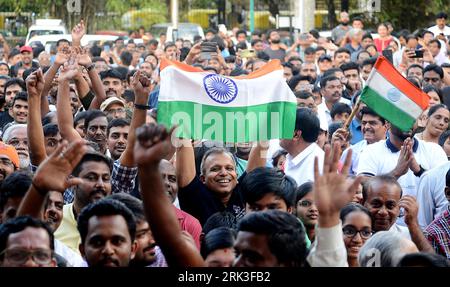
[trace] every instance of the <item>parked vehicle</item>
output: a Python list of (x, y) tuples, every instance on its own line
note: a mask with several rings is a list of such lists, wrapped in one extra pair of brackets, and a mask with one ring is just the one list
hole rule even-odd
[(151, 27), (150, 31), (156, 39), (161, 33), (166, 32), (167, 40), (172, 42), (176, 40), (176, 38), (181, 38), (185, 40), (189, 40), (193, 42), (194, 37), (198, 35), (204, 38), (204, 34), (203, 29), (200, 25), (192, 23), (179, 23), (177, 31), (175, 32), (171, 23), (159, 23), (161, 24), (156, 24)]
[(29, 44), (30, 39), (34, 37), (34, 36), (53, 35), (63, 35), (68, 33), (66, 28), (61, 19), (37, 19), (34, 25), (33, 25), (28, 29), (28, 33), (26, 39), (26, 43)]

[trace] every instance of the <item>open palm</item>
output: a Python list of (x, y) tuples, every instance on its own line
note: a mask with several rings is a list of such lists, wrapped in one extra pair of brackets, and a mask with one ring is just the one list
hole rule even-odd
[(66, 141), (57, 148), (54, 153), (43, 162), (42, 163), (37, 170), (33, 179), (33, 184), (41, 190), (65, 192), (63, 191), (73, 185), (79, 184), (83, 181), (78, 178), (68, 178), (87, 150), (86, 144), (82, 139), (73, 143), (69, 147)]

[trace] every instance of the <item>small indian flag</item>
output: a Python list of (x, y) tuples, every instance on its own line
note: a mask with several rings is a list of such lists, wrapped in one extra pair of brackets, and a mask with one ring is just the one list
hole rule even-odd
[(380, 56), (374, 66), (368, 78), (365, 86), (361, 94), (361, 101), (365, 103), (369, 107), (392, 124), (403, 131), (409, 131), (413, 126), (416, 120), (429, 105), (429, 96), (420, 89), (415, 86), (402, 76), (388, 60), (382, 56)]
[(282, 138), (287, 139), (292, 139), (296, 118), (296, 99), (283, 77), (283, 70), (279, 60), (272, 60), (260, 69), (248, 75), (237, 77), (228, 77), (205, 71), (179, 62), (163, 59), (161, 63), (160, 88), (158, 103), (158, 122), (167, 126), (178, 125), (177, 136), (199, 140), (212, 140), (224, 142), (248, 142)]

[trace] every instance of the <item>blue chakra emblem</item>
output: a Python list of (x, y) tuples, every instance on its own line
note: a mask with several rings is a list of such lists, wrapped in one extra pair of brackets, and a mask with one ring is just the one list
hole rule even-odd
[(209, 97), (216, 102), (223, 104), (226, 104), (231, 102), (236, 98), (238, 91), (236, 83), (232, 80), (215, 74), (211, 74), (204, 77), (203, 82), (205, 90)]
[(401, 97), (401, 93), (398, 89), (394, 88), (391, 88), (387, 93), (387, 97), (390, 101), (395, 102), (399, 101)]

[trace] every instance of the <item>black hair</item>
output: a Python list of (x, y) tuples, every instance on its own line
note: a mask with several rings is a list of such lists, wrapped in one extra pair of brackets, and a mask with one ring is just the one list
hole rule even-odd
[(51, 137), (55, 136), (59, 133), (59, 129), (57, 124), (54, 124), (51, 123), (44, 125), (43, 128), (44, 137)]
[(296, 86), (302, 81), (307, 81), (311, 84), (313, 84), (313, 81), (312, 77), (308, 75), (308, 76), (301, 75), (297, 75), (292, 77), (291, 78), (288, 83), (288, 85), (292, 91), (295, 91)]
[(262, 42), (262, 40), (260, 39), (255, 39), (251, 41), (251, 45), (252, 47), (256, 44)]
[[(331, 122), (328, 126), (328, 140), (330, 143), (333, 135), (338, 129), (343, 127), (344, 123), (341, 121), (334, 121), (336, 122)], [(349, 134), (347, 138), (347, 141), (350, 141), (352, 136), (351, 132), (349, 130)]]
[(406, 71), (406, 75), (408, 75), (408, 74), (410, 70), (410, 69), (415, 68), (420, 68), (422, 71), (422, 75), (423, 73), (424, 68), (420, 65), (416, 64), (413, 64), (409, 66)]
[(358, 16), (356, 16), (352, 18), (352, 22), (357, 21), (359, 21), (363, 23), (363, 19), (360, 17)]
[(127, 102), (133, 102), (134, 104), (135, 99), (135, 95), (134, 91), (130, 89), (126, 89), (123, 94), (122, 96), (125, 100)]
[(316, 114), (310, 109), (305, 108), (301, 108), (296, 110), (296, 116), (295, 131), (301, 131), (301, 136), (303, 140), (309, 143), (315, 142), (318, 138), (320, 127), (320, 122)]
[(57, 116), (55, 111), (51, 111), (47, 113), (42, 119), (42, 125), (44, 126), (48, 124), (52, 123), (53, 119)]
[(123, 51), (120, 55), (120, 59), (122, 62), (122, 64), (126, 66), (130, 66), (133, 58), (133, 55), (129, 52), (125, 50), (126, 51)]
[(84, 128), (87, 132), (89, 125), (89, 123), (93, 120), (100, 117), (105, 117), (106, 119), (106, 115), (102, 111), (98, 110), (89, 110), (88, 112), (87, 110), (87, 115), (86, 115), (84, 124)]
[(241, 190), (245, 202), (250, 205), (261, 199), (266, 195), (271, 193), (275, 196), (279, 197), (284, 200), (288, 208), (294, 206), (295, 192), (297, 185), (295, 181), (292, 177), (286, 175), (281, 171), (277, 169), (268, 167), (258, 167), (247, 174), (240, 185)]
[(247, 32), (244, 30), (238, 30), (236, 33), (236, 38), (237, 38), (239, 34), (244, 34), (246, 38), (247, 36)]
[(226, 211), (221, 211), (223, 212), (219, 212), (215, 213), (208, 218), (204, 224), (202, 230), (204, 234), (208, 234), (211, 230), (221, 227), (226, 227), (231, 229), (236, 230), (237, 226), (237, 219), (233, 213)]
[[(374, 66), (376, 62), (377, 58), (375, 57), (371, 57), (367, 59), (366, 59), (362, 62), (361, 67), (368, 65)], [(366, 52), (368, 53), (367, 50)]]
[(383, 125), (386, 123), (386, 120), (382, 117), (376, 113), (370, 108), (366, 106), (362, 108), (360, 112), (361, 116), (361, 119), (365, 114), (370, 115), (378, 118)]
[(14, 107), (14, 105), (17, 100), (21, 100), (27, 102), (28, 100), (28, 95), (26, 91), (22, 91), (15, 95), (15, 98), (14, 96), (12, 104)]
[(206, 234), (202, 242), (200, 251), (203, 258), (206, 259), (207, 256), (214, 251), (220, 249), (229, 248), (233, 248), (236, 237), (236, 232), (232, 229), (225, 227), (219, 227), (212, 230)]
[(262, 51), (258, 51), (257, 54), (257, 59), (259, 59), (265, 62), (269, 61), (270, 59), (270, 57), (266, 52)]
[(415, 253), (410, 253), (403, 256), (397, 265), (397, 267), (450, 267), (450, 262), (448, 259), (441, 255), (433, 253), (421, 252)]
[(308, 194), (313, 191), (313, 182), (307, 181), (309, 182), (306, 182), (297, 187), (296, 191), (296, 195), (295, 204), (296, 204), (303, 198)]
[(71, 174), (77, 177), (80, 173), (85, 162), (102, 162), (106, 164), (109, 168), (110, 172), (112, 171), (112, 160), (104, 155), (97, 152), (87, 152), (82, 158), (78, 164), (74, 169)]
[(59, 39), (56, 43), (56, 47), (59, 47), (61, 43), (66, 43), (71, 44), (69, 43), (71, 42), (66, 39)]
[(427, 113), (428, 118), (430, 117), (436, 112), (440, 109), (447, 109), (445, 110), (449, 111), (447, 106), (444, 104), (437, 104), (432, 106), (429, 108), (428, 115)]
[(305, 238), (305, 230), (302, 224), (294, 215), (277, 210), (267, 210), (269, 211), (253, 212), (243, 217), (240, 221), (238, 227), (238, 231), (244, 231), (267, 236), (267, 241), (269, 249), (273, 255), (277, 258), (278, 262), (291, 267), (299, 267), (304, 266), (307, 253)]
[(83, 208), (78, 218), (77, 223), (77, 228), (79, 232), (81, 239), (81, 243), (84, 244), (88, 233), (89, 227), (89, 219), (95, 216), (99, 217), (104, 216), (108, 216), (119, 215), (123, 217), (126, 221), (131, 240), (132, 243), (135, 239), (136, 229), (136, 221), (134, 216), (132, 212), (125, 204), (117, 200), (105, 198), (90, 204)]
[(5, 178), (2, 183), (0, 187), (0, 211), (4, 211), (3, 210), (9, 198), (23, 198), (31, 185), (32, 180), (32, 176), (29, 172), (19, 171), (15, 171)]
[(444, 75), (443, 69), (439, 66), (435, 64), (430, 64), (426, 66), (423, 71), (423, 74), (427, 73), (425, 72), (433, 71), (437, 73), (439, 75), (440, 79), (443, 79)]
[[(12, 78), (8, 80), (7, 80), (4, 85), (4, 93), (6, 97), (6, 91), (9, 86), (15, 85), (19, 85), (22, 89), (24, 91), (26, 91), (26, 85), (24, 81), (22, 79), (18, 78)], [(3, 104), (5, 100), (6, 99), (3, 99)]]
[(90, 49), (90, 54), (91, 52), (92, 57), (100, 57), (102, 50), (99, 46), (96, 45), (98, 44), (94, 44)]
[(330, 76), (334, 76), (336, 73), (337, 72), (341, 72), (343, 71), (339, 68), (331, 68), (327, 70), (323, 73), (322, 78), (325, 78)]
[(164, 52), (166, 52), (168, 48), (172, 47), (176, 47), (175, 43), (171, 42), (166, 42), (164, 48)]
[(441, 49), (442, 45), (440, 41), (437, 39), (433, 39), (429, 41), (428, 45), (432, 43), (436, 43), (439, 49)]
[(340, 66), (340, 69), (344, 72), (350, 70), (356, 70), (358, 73), (359, 75), (359, 65), (357, 63), (353, 62), (347, 62), (349, 63), (345, 63)]
[(383, 175), (380, 175), (372, 177), (367, 181), (363, 185), (363, 192), (362, 190), (363, 198), (363, 204), (364, 204), (368, 197), (369, 190), (370, 190), (373, 183), (378, 182), (382, 182), (388, 184), (396, 185), (400, 190), (400, 198), (402, 197), (403, 191), (402, 193), (402, 188), (401, 186), (395, 177), (387, 174)]
[(295, 91), (294, 94), (296, 98), (301, 99), (307, 99), (311, 97), (313, 98), (313, 94), (307, 91)]
[(332, 107), (330, 113), (332, 119), (334, 119), (335, 116), (338, 115), (345, 113), (351, 114), (352, 110), (348, 104), (337, 102)]
[(326, 54), (327, 50), (323, 47), (322, 46), (318, 46), (315, 50), (315, 52), (321, 51), (325, 51)]
[(83, 112), (79, 112), (75, 115), (74, 122), (74, 129), (78, 123), (79, 122), (84, 119), (86, 119), (87, 115), (88, 115), (88, 111), (81, 111)]
[(315, 54), (316, 50), (316, 49), (312, 47), (309, 47), (305, 49), (304, 52), (305, 55), (310, 55)]
[(414, 76), (410, 76), (405, 78), (407, 79), (407, 80), (415, 86), (420, 89), (422, 89), (421, 83), (419, 79), (420, 78), (418, 78)]
[(30, 216), (20, 216), (10, 220), (4, 224), (0, 225), (0, 250), (3, 251), (7, 248), (7, 243), (10, 235), (16, 233), (20, 232), (29, 227), (40, 228), (44, 229), (47, 233), (49, 237), (49, 245), (51, 250), (54, 250), (54, 238), (53, 233), (49, 226), (42, 220), (36, 219)]
[(110, 121), (107, 127), (107, 136), (109, 136), (110, 130), (111, 128), (116, 127), (121, 127), (130, 126), (130, 122), (128, 120), (121, 118), (117, 118)]
[(372, 33), (366, 32), (368, 33), (364, 33), (362, 36), (361, 40), (363, 40), (367, 38), (369, 38), (373, 40), (373, 38), (371, 34)]
[(413, 34), (411, 34), (407, 36), (406, 39), (406, 43), (410, 42), (408, 41), (412, 39), (413, 39), (417, 41), (419, 40), (418, 36)]
[(125, 205), (133, 214), (135, 218), (137, 223), (142, 221), (146, 221), (144, 209), (143, 204), (141, 200), (129, 194), (123, 193), (115, 193), (107, 197), (110, 199), (113, 199), (119, 201)]
[(321, 78), (320, 82), (320, 86), (323, 90), (324, 89), (329, 81), (334, 81), (336, 80), (341, 81), (335, 76), (327, 76), (323, 75), (325, 76)]
[(118, 79), (122, 81), (123, 79), (122, 75), (116, 70), (114, 69), (110, 69), (105, 71), (100, 72), (100, 76), (101, 80), (105, 80), (104, 79), (109, 77), (111, 78), (115, 78)]
[(441, 134), (439, 138), (439, 141), (438, 142), (441, 147), (443, 147), (448, 137), (450, 137), (450, 130), (447, 130)]
[(447, 19), (448, 17), (446, 13), (444, 12), (440, 12), (436, 15), (436, 19), (440, 19), (444, 18), (442, 19)]
[(283, 150), (284, 149), (279, 149), (279, 150), (275, 152), (272, 156), (272, 166), (275, 168), (277, 165), (280, 158), (280, 157), (284, 155), (285, 157), (288, 154), (287, 151)]
[(334, 54), (334, 58), (336, 58), (337, 54), (344, 53), (346, 53), (351, 56), (351, 54), (350, 50), (349, 50), (346, 48), (340, 47), (342, 48), (337, 49)]
[(230, 72), (230, 76), (234, 76), (247, 75), (248, 73), (247, 71), (240, 68), (236, 68)]
[(340, 218), (342, 222), (343, 223), (348, 215), (353, 212), (361, 212), (365, 213), (372, 221), (372, 217), (368, 209), (360, 204), (351, 202), (353, 203), (351, 203), (348, 204), (340, 210)]

